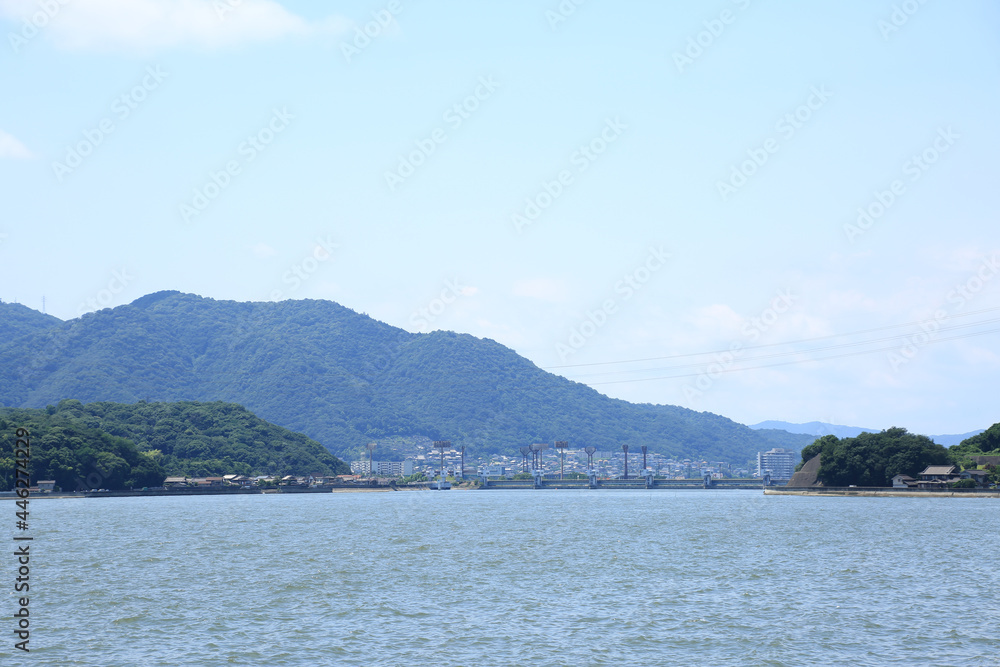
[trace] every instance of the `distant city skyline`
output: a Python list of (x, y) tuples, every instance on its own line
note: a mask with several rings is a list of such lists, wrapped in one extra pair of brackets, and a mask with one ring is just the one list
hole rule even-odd
[(738, 0), (668, 6), (657, 3), (514, 2), (482, 6), (456, 2), (321, 3), (312, 1), (234, 0), (0, 0), (0, 70), (6, 93), (0, 116), (0, 297), (67, 320), (165, 289), (240, 301), (328, 299), (413, 333), (446, 329), (494, 339), (550, 371), (627, 401), (678, 405), (750, 424), (772, 419), (955, 434), (1000, 422), (994, 389), (1000, 365), (1000, 247), (995, 156), (1000, 145), (1000, 6), (983, 0), (947, 3), (847, 2), (821, 6)]

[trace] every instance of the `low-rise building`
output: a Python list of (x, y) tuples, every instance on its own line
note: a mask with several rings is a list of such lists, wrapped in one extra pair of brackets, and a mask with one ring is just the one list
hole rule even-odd
[[(960, 473), (959, 477), (962, 479), (971, 479), (975, 481), (978, 487), (986, 488), (989, 484), (989, 471), (971, 469), (973, 470), (965, 470)], [(39, 482), (40, 487), (44, 482)]]
[(382, 477), (402, 477), (412, 475), (414, 471), (414, 460), (409, 458), (402, 461), (375, 461), (370, 463), (369, 461), (354, 461), (350, 463), (352, 472), (359, 475), (372, 475)]
[(959, 479), (957, 467), (949, 465), (941, 465), (939, 466), (929, 466), (922, 472), (918, 475), (920, 481), (938, 481), (947, 482), (956, 481)]

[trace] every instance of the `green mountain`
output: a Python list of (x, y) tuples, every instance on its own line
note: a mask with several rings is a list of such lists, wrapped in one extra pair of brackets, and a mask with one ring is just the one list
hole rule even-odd
[(0, 341), (8, 341), (19, 337), (42, 332), (61, 323), (61, 320), (50, 315), (46, 315), (19, 304), (0, 302)]
[(241, 406), (227, 403), (151, 403), (121, 404), (104, 402), (84, 404), (77, 400), (66, 400), (44, 409), (0, 408), (0, 489), (10, 489), (13, 483), (15, 429), (26, 428), (31, 434), (31, 480), (54, 479), (62, 489), (93, 488), (117, 489), (160, 485), (167, 475), (207, 476), (229, 474), (340, 474), (349, 472), (349, 467), (312, 439), (261, 420)]
[(176, 292), (158, 292), (124, 306), (104, 310), (0, 343), (0, 405), (39, 408), (67, 397), (87, 401), (227, 401), (244, 405), (262, 418), (310, 436), (345, 458), (360, 452), (366, 441), (413, 436), (449, 440), (477, 454), (515, 453), (520, 445), (563, 439), (575, 447), (617, 448), (621, 443), (643, 444), (662, 454), (738, 462), (751, 460), (758, 451), (776, 446), (800, 449), (814, 438), (777, 431), (756, 431), (717, 415), (666, 405), (634, 404), (607, 397), (590, 388), (546, 372), (495, 341), (449, 332), (410, 334), (332, 302), (310, 300), (258, 303), (219, 301)]

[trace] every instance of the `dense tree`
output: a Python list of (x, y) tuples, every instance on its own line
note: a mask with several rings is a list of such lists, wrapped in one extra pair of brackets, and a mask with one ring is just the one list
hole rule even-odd
[(1000, 423), (996, 423), (982, 433), (964, 440), (959, 444), (949, 448), (957, 457), (964, 458), (974, 455), (1000, 455)]
[(67, 400), (43, 410), (0, 408), (0, 488), (12, 487), (14, 429), (21, 426), (31, 431), (32, 455), (32, 481), (53, 478), (62, 489), (99, 488), (118, 489), (160, 485), (166, 475), (219, 476), (226, 474), (344, 474), (350, 468), (315, 441), (261, 420), (240, 405), (221, 403), (138, 403), (130, 405), (111, 403), (84, 404), (77, 400)]
[(0, 488), (11, 489), (14, 483), (13, 471), (15, 436), (16, 428), (26, 428), (30, 434), (30, 450), (29, 475), (33, 484), (40, 480), (52, 479), (60, 489), (68, 491), (93, 488), (125, 489), (135, 486), (159, 486), (166, 475), (162, 466), (143, 454), (131, 441), (111, 435), (56, 411), (2, 409), (0, 413)]
[(822, 455), (818, 478), (825, 486), (848, 486), (852, 485), (876, 487), (890, 486), (892, 478), (899, 473), (915, 477), (929, 465), (945, 465), (953, 463), (952, 454), (944, 447), (935, 443), (926, 436), (912, 434), (903, 428), (894, 427), (878, 433), (863, 433), (855, 437), (841, 439), (831, 435), (824, 436), (802, 450), (803, 461), (807, 461), (818, 454)]
[[(604, 396), (591, 388), (544, 371), (497, 342), (449, 332), (410, 334), (331, 302), (307, 300), (260, 304), (219, 301), (176, 292), (162, 292), (65, 322), (34, 318), (0, 342), (0, 405), (38, 408), (65, 398), (133, 404), (146, 399), (169, 402), (223, 400), (244, 405), (263, 418), (316, 439), (334, 453), (353, 457), (371, 440), (412, 437), (449, 440), (477, 454), (514, 453), (523, 444), (566, 438), (575, 447), (591, 446), (617, 450), (623, 442), (648, 445), (652, 453), (742, 462), (771, 447), (800, 448), (811, 438), (781, 431), (755, 431), (720, 416), (667, 405), (633, 404)], [(173, 443), (181, 453), (200, 461), (238, 459), (235, 452), (218, 456), (219, 446), (192, 415), (193, 432)], [(184, 433), (167, 413), (144, 425), (143, 437), (153, 439), (156, 431)], [(172, 449), (162, 449), (164, 457), (177, 456)], [(128, 432), (138, 437), (139, 423)], [(9, 304), (0, 304), (1, 320)]]

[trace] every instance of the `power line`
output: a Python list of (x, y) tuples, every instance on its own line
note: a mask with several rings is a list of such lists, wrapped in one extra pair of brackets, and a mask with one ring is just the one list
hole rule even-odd
[[(742, 361), (752, 361), (811, 353), (829, 350), (861, 346), (903, 338), (917, 334), (898, 334), (896, 335), (847, 343), (843, 343), (801, 350), (794, 350), (750, 357)], [(578, 378), (646, 372), (677, 370), (702, 366), (709, 362), (701, 361), (701, 362), (656, 368), (645, 368), (617, 371), (608, 371), (585, 375), (574, 376)], [(950, 327), (941, 327), (929, 333), (937, 333), (962, 329), (1000, 322), (1000, 317), (976, 322), (957, 325)], [(730, 355), (733, 350), (727, 350)], [(741, 348), (740, 352), (745, 349), (752, 348)]]
[[(714, 373), (728, 373), (762, 369), (786, 365), (813, 362), (818, 362), (845, 357), (856, 356), (886, 351), (897, 350), (898, 346), (891, 346), (875, 349), (841, 354), (823, 357), (818, 359), (798, 360), (782, 362), (745, 368), (723, 369)], [(588, 386), (610, 384), (651, 381), (655, 380), (672, 379), (701, 376), (702, 372), (687, 374), (647, 378), (586, 383)], [(929, 340), (926, 344), (936, 343), (962, 339), (1000, 332), (1000, 328), (933, 340)]]
[[(906, 323), (879, 327), (840, 334), (835, 334), (803, 339), (744, 347), (743, 350), (750, 350), (818, 341), (841, 337), (846, 337), (903, 327), (918, 326), (928, 320), (927, 319)], [(545, 370), (552, 369), (633, 363), (702, 356), (730, 352), (729, 348), (720, 350), (636, 359), (549, 366), (539, 367)], [(961, 314), (951, 315), (947, 319), (961, 318), (988, 312), (1000, 311), (1000, 307), (993, 307)]]

